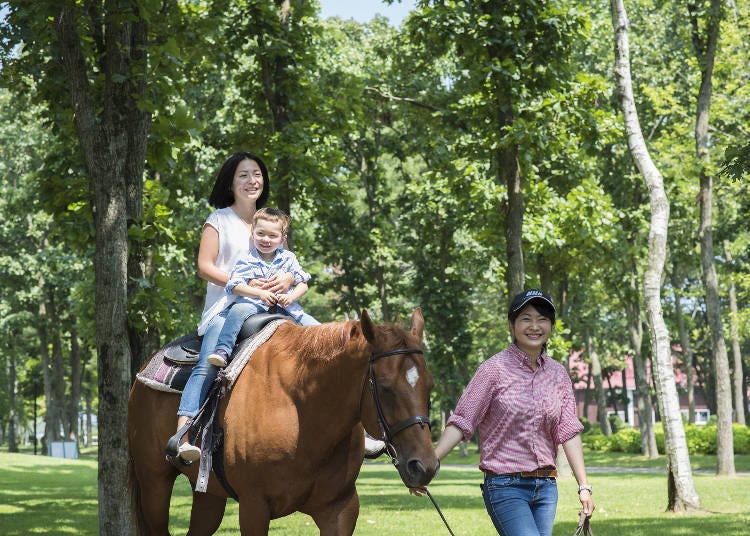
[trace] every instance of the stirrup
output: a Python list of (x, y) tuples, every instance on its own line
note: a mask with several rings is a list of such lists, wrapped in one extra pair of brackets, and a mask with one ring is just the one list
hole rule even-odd
[(189, 430), (193, 423), (193, 419), (191, 418), (168, 440), (165, 450), (167, 456), (171, 458), (175, 458), (179, 456), (179, 452), (180, 440), (185, 434)]

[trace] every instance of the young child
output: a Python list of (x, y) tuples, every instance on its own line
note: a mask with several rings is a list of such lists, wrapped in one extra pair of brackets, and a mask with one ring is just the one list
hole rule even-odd
[[(277, 305), (279, 312), (288, 315), (301, 325), (319, 325), (317, 320), (304, 312), (297, 300), (307, 292), (310, 275), (303, 271), (293, 252), (283, 249), (291, 219), (282, 210), (271, 207), (265, 207), (256, 211), (253, 218), (252, 243), (247, 256), (237, 262), (233, 269), (225, 289), (227, 293), (240, 295), (219, 314), (225, 315), (226, 319), (213, 352), (208, 358), (208, 363), (224, 368), (228, 363), (239, 332), (245, 320), (252, 315), (267, 311), (270, 306)], [(294, 285), (284, 294), (276, 295), (269, 291), (253, 285), (254, 280), (271, 278), (276, 273), (289, 271), (294, 275)]]

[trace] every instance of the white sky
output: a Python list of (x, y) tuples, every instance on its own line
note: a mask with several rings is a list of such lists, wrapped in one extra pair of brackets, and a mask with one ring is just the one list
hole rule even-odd
[(385, 16), (396, 26), (400, 24), (403, 19), (415, 6), (416, 0), (407, 0), (395, 1), (390, 6), (379, 0), (320, 0), (321, 8), (321, 17), (325, 18), (335, 16), (345, 19), (353, 19), (359, 22), (368, 22), (377, 14)]

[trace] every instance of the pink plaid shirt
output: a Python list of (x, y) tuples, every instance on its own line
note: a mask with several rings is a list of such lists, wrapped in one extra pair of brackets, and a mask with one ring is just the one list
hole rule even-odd
[(575, 399), (571, 380), (565, 368), (543, 352), (539, 359), (537, 370), (532, 369), (528, 358), (514, 343), (508, 348), (490, 358), (479, 366), (474, 376), (467, 386), (448, 422), (461, 430), (468, 441), (478, 426), (480, 437), (480, 469), (499, 474), (534, 470), (538, 468), (555, 466), (557, 446), (571, 439), (584, 428), (577, 417)]

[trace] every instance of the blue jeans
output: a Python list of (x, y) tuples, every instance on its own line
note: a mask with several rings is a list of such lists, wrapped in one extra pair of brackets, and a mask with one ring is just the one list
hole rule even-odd
[(293, 318), (299, 325), (306, 326), (320, 325), (320, 322), (310, 315), (306, 313), (303, 313), (296, 318), (293, 317), (283, 308), (279, 307), (279, 313), (289, 316)]
[[(253, 315), (265, 312), (264, 308), (250, 301), (242, 300), (234, 303), (220, 313), (226, 319), (213, 351), (222, 350), (231, 356), (232, 352), (237, 340), (237, 337), (246, 319)], [(281, 307), (278, 307), (279, 313), (292, 317), (299, 324), (304, 326), (315, 325), (320, 324), (315, 318), (305, 313), (300, 314), (296, 319)]]
[(203, 337), (199, 358), (183, 390), (177, 416), (183, 416), (194, 417), (205, 400), (211, 384), (218, 372), (218, 368), (208, 363), (207, 358), (213, 351), (226, 318), (220, 314), (212, 319)]
[(493, 475), (486, 477), (483, 487), (483, 496), (486, 508), (499, 535), (504, 536), (551, 536), (556, 510), (558, 495), (557, 484), (555, 478), (525, 478), (515, 475)]
[(224, 316), (225, 320), (215, 346), (212, 352), (219, 350), (223, 350), (226, 354), (231, 356), (234, 347), (239, 333), (246, 319), (251, 316), (265, 311), (261, 307), (251, 302), (242, 300), (235, 302), (221, 312), (218, 316)]

